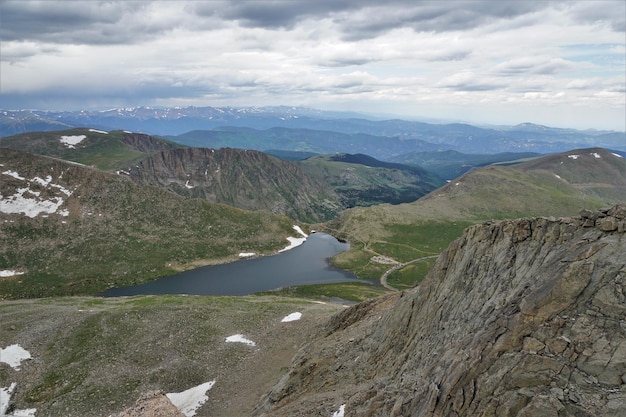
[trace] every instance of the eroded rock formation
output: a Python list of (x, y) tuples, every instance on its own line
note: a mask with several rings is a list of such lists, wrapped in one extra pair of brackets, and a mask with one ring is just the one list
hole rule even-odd
[(315, 415), (329, 416), (345, 403), (345, 416), (626, 416), (626, 204), (597, 212), (583, 211), (578, 218), (539, 218), (489, 222), (469, 228), (443, 252), (427, 277), (419, 287), (351, 307), (333, 318), (328, 325), (327, 333), (308, 344), (295, 359), (290, 370), (255, 410), (255, 415), (268, 416)]
[(126, 171), (133, 180), (139, 184), (163, 187), (186, 197), (199, 198), (212, 202), (222, 203), (248, 210), (263, 210), (274, 213), (287, 215), (298, 220), (318, 221), (334, 214), (340, 209), (338, 198), (328, 186), (308, 176), (295, 164), (277, 159), (258, 151), (224, 148), (220, 149), (192, 148), (179, 148), (153, 154), (130, 167)]

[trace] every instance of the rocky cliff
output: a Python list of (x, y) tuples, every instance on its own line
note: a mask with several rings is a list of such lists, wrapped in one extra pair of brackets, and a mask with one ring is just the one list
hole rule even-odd
[(222, 203), (248, 210), (262, 210), (278, 214), (284, 214), (298, 220), (311, 221), (324, 220), (335, 215), (339, 209), (338, 198), (328, 186), (309, 177), (295, 164), (277, 159), (258, 151), (225, 148), (219, 149), (197, 148), (182, 148), (156, 153), (140, 161), (126, 171), (134, 181), (138, 183), (163, 187), (186, 197), (201, 198), (211, 202)]
[(264, 398), (255, 411), (256, 416), (331, 415), (340, 410), (351, 416), (626, 416), (626, 204), (597, 212), (583, 211), (577, 218), (538, 218), (491, 222), (470, 227), (442, 253), (427, 277), (419, 287), (354, 306), (338, 314), (327, 325), (326, 332), (305, 346), (295, 358), (289, 371)]

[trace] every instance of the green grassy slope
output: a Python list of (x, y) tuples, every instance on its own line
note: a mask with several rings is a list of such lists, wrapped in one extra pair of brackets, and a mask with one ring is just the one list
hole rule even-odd
[[(134, 404), (137, 399), (148, 391), (157, 389), (169, 393), (178, 393), (210, 381), (216, 382), (208, 394), (210, 399), (195, 415), (202, 416), (236, 417), (250, 415), (260, 396), (270, 389), (279, 379), (300, 346), (308, 340), (318, 324), (344, 307), (337, 304), (320, 304), (300, 299), (275, 297), (144, 296), (107, 299), (72, 297), (31, 300), (7, 301), (0, 303), (0, 349), (18, 342), (33, 358), (22, 362), (19, 372), (0, 362), (0, 387), (18, 384), (12, 399), (18, 409), (37, 408), (37, 416), (98, 417), (113, 415)], [(257, 344), (253, 347), (225, 341), (226, 337), (240, 333)], [(281, 318), (296, 311), (303, 313), (300, 321), (282, 324)]]
[[(120, 169), (129, 165), (150, 153), (174, 148), (181, 146), (162, 139), (146, 135), (121, 131), (106, 132), (94, 129), (79, 128), (64, 131), (44, 132), (31, 132), (8, 137), (0, 138), (0, 147), (16, 149), (40, 155), (49, 156), (90, 166), (105, 170), (113, 170)], [(66, 142), (65, 138), (76, 138), (85, 137), (79, 142), (74, 144)]]
[[(162, 189), (137, 185), (125, 177), (4, 148), (0, 151), (1, 203), (6, 204), (24, 189), (29, 189), (21, 195), (28, 203), (63, 202), (56, 212), (38, 214), (31, 218), (22, 213), (11, 213), (7, 207), (0, 211), (0, 270), (14, 270), (26, 273), (0, 280), (0, 299), (75, 294), (94, 294), (109, 287), (136, 284), (194, 265), (236, 258), (239, 252), (271, 253), (286, 245), (286, 237), (293, 234), (291, 221), (283, 216), (245, 211), (224, 205), (210, 203), (197, 199), (186, 199)], [(44, 186), (35, 178), (45, 179), (49, 176), (50, 184)], [(71, 196), (59, 191), (61, 186)]]

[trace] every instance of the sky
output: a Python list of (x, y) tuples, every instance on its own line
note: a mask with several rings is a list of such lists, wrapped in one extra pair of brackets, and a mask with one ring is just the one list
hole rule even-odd
[(435, 119), (497, 125), (511, 125), (528, 122), (560, 127), (626, 130), (626, 0), (557, 1), (500, 1), (310, 0), (144, 1), (0, 0), (0, 109), (73, 110), (144, 106), (249, 106), (284, 105), (401, 116), (412, 119)]

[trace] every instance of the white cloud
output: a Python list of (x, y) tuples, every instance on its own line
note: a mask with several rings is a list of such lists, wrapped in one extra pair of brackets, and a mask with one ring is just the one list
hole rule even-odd
[[(492, 122), (529, 121), (554, 125), (565, 121), (574, 107), (589, 106), (573, 127), (589, 127), (626, 129), (624, 66), (624, 5), (623, 1), (527, 2), (485, 2), (425, 1), (416, 3), (359, 1), (333, 2), (168, 2), (42, 2), (46, 5), (36, 9), (34, 2), (9, 0), (0, 4), (6, 14), (17, 21), (0, 30), (4, 37), (0, 73), (5, 107), (40, 107), (44, 105), (71, 108), (146, 105), (306, 105), (325, 108), (369, 111)], [(552, 115), (550, 120), (536, 120), (537, 115)], [(532, 107), (518, 106), (532, 101)]]

